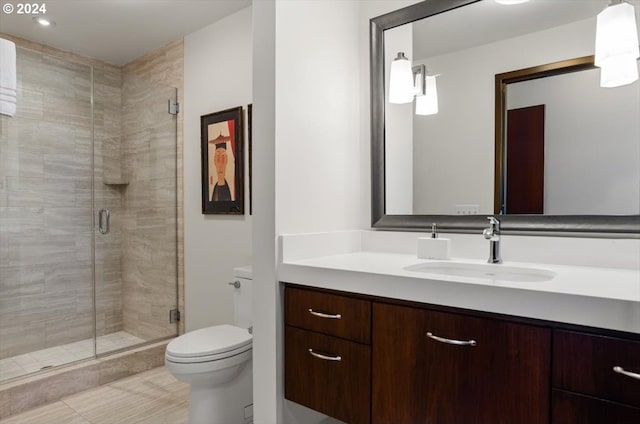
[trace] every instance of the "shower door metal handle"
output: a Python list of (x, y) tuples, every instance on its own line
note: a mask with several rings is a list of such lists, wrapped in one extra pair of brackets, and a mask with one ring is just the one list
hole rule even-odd
[(99, 226), (99, 232), (104, 235), (104, 234), (108, 234), (110, 230), (110, 213), (109, 209), (101, 209), (99, 212), (99, 218), (98, 222)]

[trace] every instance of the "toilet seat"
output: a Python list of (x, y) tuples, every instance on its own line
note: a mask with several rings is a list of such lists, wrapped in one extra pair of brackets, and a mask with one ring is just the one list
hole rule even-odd
[(179, 363), (197, 363), (215, 361), (239, 355), (252, 349), (252, 335), (245, 329), (225, 324), (201, 329), (190, 332), (176, 338), (167, 345), (165, 357), (168, 361)]

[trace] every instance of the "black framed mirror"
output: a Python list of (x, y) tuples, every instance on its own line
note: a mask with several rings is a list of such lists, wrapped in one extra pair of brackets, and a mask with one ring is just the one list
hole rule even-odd
[[(588, 34), (597, 14), (607, 3), (587, 2), (590, 8), (576, 11), (575, 2), (567, 1), (522, 3), (531, 7), (536, 3), (559, 5), (559, 9), (553, 12), (553, 19), (541, 26), (521, 30), (516, 18), (512, 19), (500, 14), (517, 11), (516, 6), (503, 7), (492, 1), (468, 0), (453, 0), (447, 1), (427, 0), (370, 20), (371, 100), (371, 128), (372, 228), (389, 230), (428, 230), (435, 221), (441, 230), (453, 232), (480, 232), (487, 224), (487, 216), (499, 215), (503, 233), (586, 235), (600, 234), (609, 237), (639, 237), (640, 231), (640, 204), (630, 213), (590, 213), (535, 214), (531, 213), (503, 214), (499, 180), (504, 173), (503, 152), (494, 147), (502, 143), (504, 105), (499, 104), (502, 94), (497, 91), (497, 75), (502, 75), (501, 85), (513, 82), (504, 76), (520, 69), (541, 68), (541, 65), (587, 56), (593, 53), (593, 40)], [(413, 163), (394, 164), (388, 156), (396, 149), (396, 135), (388, 133), (399, 125), (388, 120), (394, 115), (394, 106), (387, 103), (386, 82), (390, 62), (399, 52), (398, 41), (417, 40), (427, 27), (428, 49), (409, 46), (402, 48), (415, 63), (426, 64), (427, 73), (442, 74), (438, 78), (441, 114), (451, 113), (453, 118), (441, 125), (440, 133), (423, 133), (418, 142), (412, 141), (414, 154), (438, 136), (449, 144), (450, 156), (427, 155), (413, 158)], [(510, 33), (506, 30), (483, 40), (488, 25), (500, 26), (494, 22), (510, 22), (502, 26), (538, 34), (576, 28), (578, 32), (570, 39), (579, 40), (575, 55), (555, 46), (539, 47), (550, 51), (540, 55), (533, 49), (520, 48), (518, 57), (509, 62), (485, 66), (494, 51), (497, 58), (509, 51), (501, 43), (512, 43), (528, 37), (527, 33)], [(480, 100), (470, 96), (473, 88), (466, 88), (464, 103), (455, 103), (453, 94), (447, 91), (447, 84), (464, 85), (452, 78), (457, 69), (467, 69), (465, 83), (480, 86), (491, 93)], [(388, 202), (398, 197), (391, 181), (402, 181), (394, 175), (386, 175), (399, 169), (413, 179), (413, 192), (406, 196), (404, 208)], [(463, 173), (454, 164), (482, 162), (482, 169), (476, 174), (468, 172), (468, 181), (455, 181), (448, 173), (430, 174), (423, 168), (454, 169), (458, 176)], [(459, 200), (451, 196), (439, 207), (436, 193), (418, 199), (418, 193), (433, 193), (433, 186), (443, 186), (444, 198), (460, 188), (461, 193)], [(520, 9), (530, 22), (543, 18), (550, 10), (536, 11)], [(447, 48), (469, 53), (469, 62), (455, 62)], [(414, 121), (412, 131), (418, 134), (432, 117), (420, 117), (421, 122)], [(481, 141), (465, 146), (456, 146), (456, 139), (472, 139), (477, 135)], [(640, 170), (640, 142), (632, 154)], [(478, 31), (485, 25), (482, 36), (473, 35), (468, 28), (477, 24)], [(634, 175), (632, 181), (640, 200), (640, 178)], [(455, 33), (456, 37), (428, 32), (437, 29)], [(480, 112), (470, 115), (466, 104), (474, 105)], [(443, 57), (458, 67), (446, 69)], [(472, 49), (485, 49), (483, 55), (473, 55)], [(490, 8), (497, 16), (473, 15), (487, 13)], [(640, 94), (640, 81), (631, 88)], [(411, 114), (413, 106), (400, 105)], [(633, 127), (640, 127), (637, 114)], [(484, 66), (492, 71), (481, 75)], [(478, 181), (484, 182), (480, 188), (475, 185)], [(477, 193), (481, 197), (478, 201), (473, 198)]]

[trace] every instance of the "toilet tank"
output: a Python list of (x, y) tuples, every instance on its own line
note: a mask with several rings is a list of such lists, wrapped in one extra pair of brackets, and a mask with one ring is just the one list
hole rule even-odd
[(233, 283), (238, 282), (240, 283), (239, 287), (233, 287), (234, 317), (234, 323), (237, 327), (248, 328), (253, 325), (252, 314), (252, 266), (244, 266), (240, 267), (234, 268), (234, 276)]

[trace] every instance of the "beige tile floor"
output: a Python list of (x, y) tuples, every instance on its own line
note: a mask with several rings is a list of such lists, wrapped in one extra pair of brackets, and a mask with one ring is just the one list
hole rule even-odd
[[(76, 342), (31, 352), (7, 358), (0, 359), (0, 382), (32, 373), (40, 370), (46, 367), (53, 367), (93, 357), (94, 355), (94, 339), (87, 339)], [(102, 353), (127, 347), (136, 345), (144, 342), (144, 340), (128, 333), (121, 331), (98, 337), (96, 341), (96, 348), (98, 353)]]
[(143, 373), (105, 385), (69, 396), (60, 401), (0, 420), (0, 424), (188, 424), (188, 385), (177, 380), (162, 366)]

